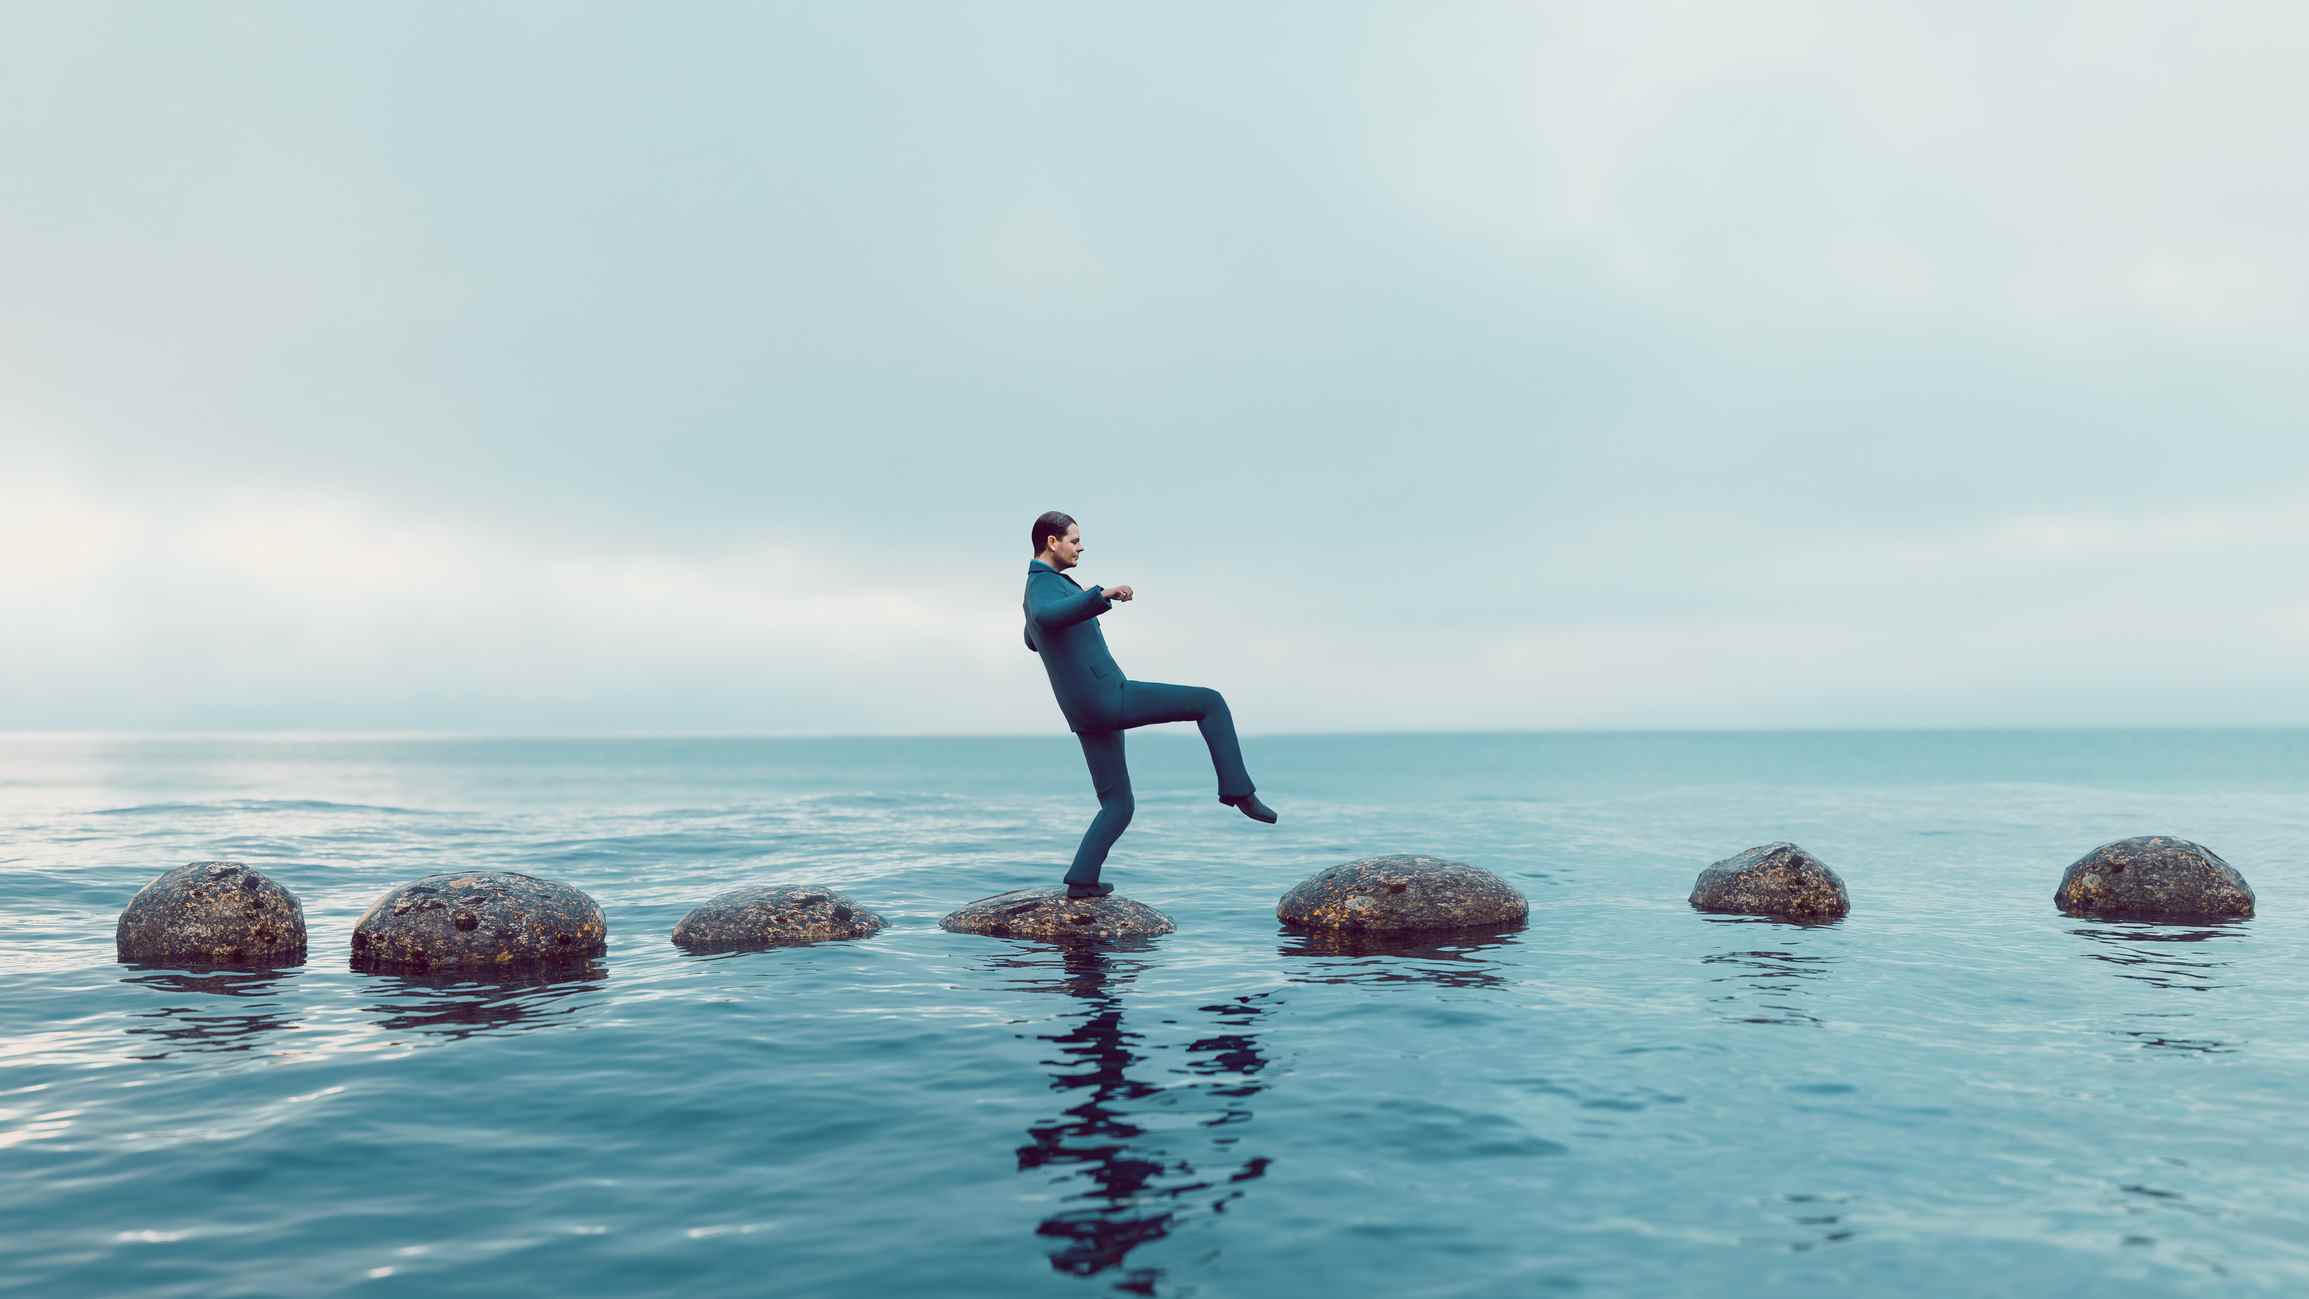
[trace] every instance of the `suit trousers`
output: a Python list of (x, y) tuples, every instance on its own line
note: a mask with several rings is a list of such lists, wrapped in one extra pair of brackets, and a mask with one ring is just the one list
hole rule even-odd
[(1219, 692), (1211, 688), (1125, 679), (1122, 690), (1122, 726), (1116, 729), (1077, 732), (1100, 806), (1064, 878), (1068, 883), (1096, 883), (1110, 848), (1133, 818), (1134, 802), (1125, 756), (1124, 730), (1154, 724), (1191, 720), (1197, 723), (1211, 756), (1221, 800), (1254, 793), (1227, 703)]

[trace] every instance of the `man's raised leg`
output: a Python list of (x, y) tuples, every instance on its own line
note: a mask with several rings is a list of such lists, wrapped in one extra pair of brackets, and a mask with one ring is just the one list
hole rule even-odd
[(1126, 680), (1121, 694), (1125, 728), (1168, 722), (1194, 720), (1206, 742), (1217, 778), (1219, 799), (1232, 802), (1249, 798), (1255, 789), (1248, 775), (1228, 705), (1219, 691), (1206, 687)]

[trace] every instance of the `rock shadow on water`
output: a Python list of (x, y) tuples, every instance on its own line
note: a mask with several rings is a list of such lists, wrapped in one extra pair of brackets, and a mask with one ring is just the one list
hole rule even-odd
[(589, 995), (605, 989), (607, 964), (595, 959), (581, 965), (487, 977), (412, 974), (370, 975), (366, 990), (375, 998), (363, 1007), (376, 1016), (379, 1028), (399, 1032), (413, 1031), (453, 1041), (486, 1034), (528, 1031), (565, 1025), (590, 1005)]
[(1793, 920), (1756, 916), (1704, 916), (1710, 925), (1754, 927), (1745, 932), (1746, 940), (1702, 958), (1702, 964), (1710, 969), (1710, 982), (1719, 986), (1709, 1001), (1722, 1007), (1727, 1021), (1751, 1024), (1817, 1026), (1824, 1022), (1808, 1001), (1840, 958), (1825, 952), (1805, 950), (1814, 944), (1813, 931), (1839, 929), (1842, 920)]
[(290, 967), (251, 970), (228, 967), (186, 967), (131, 963), (121, 982), (164, 994), (164, 1002), (132, 1012), (127, 1034), (158, 1049), (130, 1057), (141, 1060), (162, 1060), (178, 1054), (246, 1052), (257, 1048), (268, 1034), (295, 1028), (299, 1019), (280, 997), (303, 971)]
[[(2235, 947), (2209, 947), (2205, 944), (2240, 942), (2251, 937), (2250, 920), (2180, 924), (2094, 919), (2068, 931), (2089, 945), (2083, 952), (2088, 959), (2113, 967), (2111, 974), (2130, 983), (2178, 993), (2217, 994), (2229, 986), (2223, 973), (2233, 962), (2222, 955)], [(2190, 1022), (2219, 1003), (2179, 997), (2159, 1009), (2130, 1011), (2124, 1025), (2110, 1029), (2112, 1035), (2148, 1048), (2207, 1054), (2227, 1054), (2237, 1048), (2226, 1040), (2189, 1034)]]
[(1524, 924), (1518, 922), (1478, 929), (1388, 934), (1346, 931), (1300, 931), (1281, 929), (1278, 954), (1293, 963), (1285, 972), (1291, 982), (1373, 986), (1416, 984), (1465, 988), (1498, 988), (1509, 981), (1496, 971), (1497, 959), (1484, 956), (1521, 943)]
[[(1240, 996), (1197, 1007), (1203, 1019), (1179, 1061), (1166, 1068), (1159, 1059), (1169, 1049), (1126, 1027), (1124, 993), (1147, 964), (1148, 941), (1127, 939), (1098, 944), (1023, 944), (985, 963), (1015, 990), (1062, 995), (1078, 1003), (1036, 1039), (1050, 1044), (1048, 1089), (1069, 1102), (1057, 1114), (1032, 1124), (1015, 1153), (1019, 1173), (1046, 1175), (1062, 1206), (1034, 1227), (1054, 1271), (1085, 1278), (1114, 1272), (1113, 1289), (1155, 1295), (1163, 1268), (1129, 1263), (1131, 1252), (1168, 1236), (1202, 1214), (1223, 1215), (1265, 1172), (1270, 1159), (1242, 1151), (1242, 1128), (1253, 1120), (1252, 1100), (1266, 1088), (1267, 1057), (1258, 1032), (1273, 1011), (1270, 992)], [(1196, 1123), (1208, 1150), (1181, 1149), (1178, 1109), (1198, 1105), (1208, 1110)], [(1203, 1085), (1183, 1087), (1162, 1078), (1165, 1073), (1200, 1077)]]

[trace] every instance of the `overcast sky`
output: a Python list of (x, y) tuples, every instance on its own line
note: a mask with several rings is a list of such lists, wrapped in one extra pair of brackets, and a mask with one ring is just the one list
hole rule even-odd
[(1872, 726), (2309, 722), (2308, 9), (2292, 4), (1351, 4), (1309, 4), (9, 5), (0, 25), (0, 729), (374, 729), (508, 732), (1043, 733), (1064, 727), (1018, 625), (1029, 521), (1051, 507), (1082, 519), (1085, 581), (1136, 586), (1105, 635), (1132, 676), (1219, 686), (1246, 732), (1505, 727)]

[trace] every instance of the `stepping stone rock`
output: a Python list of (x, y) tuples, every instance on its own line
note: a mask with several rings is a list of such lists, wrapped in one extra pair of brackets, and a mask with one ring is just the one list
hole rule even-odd
[(598, 905), (588, 895), (568, 885), (514, 872), (474, 872), (430, 875), (388, 891), (359, 921), (352, 936), (352, 964), (356, 969), (384, 972), (465, 972), (516, 971), (583, 961), (606, 952), (606, 922)]
[(1301, 930), (1370, 933), (1429, 932), (1473, 928), (1494, 928), (1522, 923), (1528, 917), (1528, 901), (1498, 874), (1466, 864), (1425, 855), (1391, 855), (1362, 859), (1331, 867), (1299, 883), (1279, 899), (1275, 915), (1284, 925)]
[(2118, 919), (2192, 921), (2249, 918), (2255, 914), (2255, 895), (2239, 872), (2211, 850), (2189, 841), (2166, 836), (2142, 836), (2101, 845), (2067, 868), (2055, 896), (2056, 906), (2066, 915)]
[(1140, 938), (1174, 932), (1176, 926), (1169, 917), (1139, 902), (1114, 895), (1096, 898), (1069, 899), (1064, 885), (1009, 891), (973, 902), (940, 920), (942, 930), (1000, 937), (1063, 941)]
[(161, 873), (134, 896), (119, 917), (116, 933), (117, 956), (121, 961), (169, 965), (269, 966), (300, 964), (306, 957), (307, 931), (300, 903), (287, 889), (240, 862), (202, 860)]
[(1833, 869), (1793, 843), (1779, 842), (1755, 847), (1711, 865), (1699, 875), (1688, 902), (1701, 911), (1771, 916), (1785, 919), (1822, 920), (1845, 916), (1851, 908), (1845, 886)]
[(691, 952), (711, 952), (751, 950), (871, 936), (885, 926), (883, 917), (859, 907), (845, 896), (822, 887), (754, 884), (717, 894), (686, 915), (673, 930), (672, 943)]

